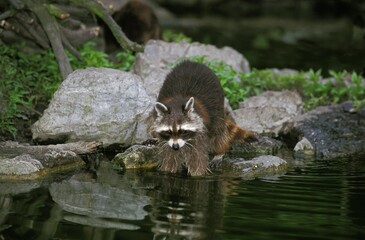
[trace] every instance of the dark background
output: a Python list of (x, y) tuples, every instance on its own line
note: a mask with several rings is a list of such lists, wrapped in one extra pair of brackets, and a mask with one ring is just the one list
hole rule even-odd
[(329, 69), (340, 71), (345, 70), (350, 71), (363, 72), (365, 65), (365, 2), (360, 0), (251, 0), (158, 0), (154, 2), (174, 13), (175, 19), (161, 19), (162, 28), (169, 28), (183, 32), (195, 41), (217, 45), (218, 47), (231, 46), (243, 54), (254, 68), (292, 68), (300, 70), (316, 69), (322, 69), (322, 73), (326, 75)]

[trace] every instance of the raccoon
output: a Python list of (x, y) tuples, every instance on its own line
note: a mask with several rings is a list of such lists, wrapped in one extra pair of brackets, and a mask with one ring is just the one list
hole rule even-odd
[(175, 173), (184, 165), (187, 169), (189, 175), (196, 176), (200, 176), (206, 174), (209, 170), (209, 153), (215, 155), (210, 165), (214, 165), (222, 160), (225, 152), (229, 150), (232, 141), (236, 138), (240, 138), (249, 141), (255, 141), (256, 135), (252, 132), (241, 129), (235, 123), (232, 118), (225, 113), (224, 104), (224, 92), (216, 75), (205, 65), (200, 63), (188, 61), (183, 61), (174, 68), (167, 76), (160, 90), (154, 110), (153, 115), (153, 122), (150, 128), (151, 135), (159, 140), (159, 170)]

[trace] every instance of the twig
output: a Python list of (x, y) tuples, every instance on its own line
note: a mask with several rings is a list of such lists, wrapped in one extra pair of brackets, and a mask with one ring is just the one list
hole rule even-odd
[(31, 0), (26, 0), (26, 3), (29, 9), (31, 9), (39, 19), (42, 26), (47, 35), (50, 42), (53, 50), (55, 54), (59, 67), (63, 80), (72, 72), (72, 68), (63, 46), (60, 32), (56, 21), (53, 16), (50, 15), (45, 7), (38, 1), (35, 2)]
[(70, 0), (75, 4), (76, 4), (85, 8), (99, 17), (107, 24), (120, 46), (127, 50), (138, 52), (143, 51), (143, 46), (129, 40), (120, 27), (114, 20), (108, 12), (106, 8), (98, 2), (95, 0)]

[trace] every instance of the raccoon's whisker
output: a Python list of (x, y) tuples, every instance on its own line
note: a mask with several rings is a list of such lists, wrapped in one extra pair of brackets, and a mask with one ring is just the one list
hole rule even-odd
[(159, 145), (159, 149), (158, 154), (161, 155), (165, 149), (169, 147), (168, 143), (165, 141), (161, 142)]
[(197, 148), (196, 150), (195, 146), (188, 142), (184, 143), (191, 149), (194, 149), (192, 150), (197, 151)]
[(163, 147), (163, 145), (164, 145), (168, 142), (164, 141), (162, 141), (158, 143), (158, 147)]
[(166, 143), (162, 145), (159, 150), (158, 154), (160, 154), (164, 151), (165, 151), (166, 148), (169, 147), (167, 143)]

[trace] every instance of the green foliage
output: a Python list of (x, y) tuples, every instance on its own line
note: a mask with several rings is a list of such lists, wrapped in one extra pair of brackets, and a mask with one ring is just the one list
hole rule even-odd
[(135, 60), (135, 56), (130, 52), (122, 51), (116, 54), (116, 62), (110, 61), (107, 54), (103, 52), (96, 49), (96, 42), (88, 42), (82, 46), (79, 50), (82, 60), (80, 61), (72, 55), (68, 54), (69, 59), (73, 69), (83, 69), (89, 67), (99, 67), (112, 68), (125, 71), (129, 71), (131, 68)]
[(229, 65), (221, 61), (212, 60), (210, 61), (205, 58), (205, 56), (195, 56), (188, 59), (190, 60), (206, 64), (217, 76), (221, 84), (224, 91), (225, 95), (229, 101), (232, 108), (237, 108), (240, 101), (246, 98), (248, 93), (248, 89), (240, 87), (240, 81), (238, 73)]
[(50, 99), (54, 91), (60, 82), (60, 75), (58, 72), (58, 68), (53, 56), (48, 52), (46, 52), (39, 54), (28, 55), (14, 48), (3, 45), (0, 45), (0, 99), (1, 105), (0, 128), (0, 132), (9, 132), (15, 136), (16, 130), (13, 119), (18, 118), (28, 119), (28, 117), (33, 111), (35, 105), (40, 101), (44, 101), (44, 99)]
[(207, 65), (213, 70), (220, 80), (226, 96), (231, 104), (232, 108), (237, 108), (239, 102), (249, 97), (257, 95), (268, 90), (281, 91), (285, 89), (292, 90), (299, 92), (303, 98), (305, 110), (311, 110), (318, 106), (334, 103), (339, 103), (350, 99), (358, 109), (365, 105), (365, 83), (362, 77), (358, 74), (354, 73), (329, 71), (329, 75), (333, 78), (329, 80), (322, 79), (321, 70), (316, 71), (312, 70), (288, 74), (278, 74), (270, 70), (260, 70), (254, 69), (248, 73), (238, 73), (229, 65), (215, 60), (209, 61), (203, 56), (197, 56), (188, 59), (203, 63)]
[(162, 34), (163, 35), (162, 37), (164, 41), (169, 42), (176, 42), (187, 41), (185, 42), (189, 43), (193, 40), (191, 38), (180, 32), (176, 32), (172, 30), (164, 30)]
[[(54, 54), (51, 50), (35, 54), (27, 54), (20, 51), (14, 47), (4, 45), (0, 45), (0, 133), (11, 133), (15, 138), (16, 132), (14, 122), (16, 118), (28, 119), (37, 109), (38, 103), (47, 104), (61, 83), (61, 77)], [(80, 61), (70, 54), (68, 54), (73, 69), (79, 69), (89, 67), (108, 67), (128, 71), (134, 62), (135, 58), (133, 54), (126, 52), (121, 52), (116, 55), (117, 62), (114, 63), (109, 60), (107, 55), (103, 52), (96, 50), (94, 43), (90, 42), (82, 46), (79, 50), (82, 60)]]
[(321, 72), (320, 70), (316, 71), (310, 70), (306, 72), (301, 72), (281, 75), (269, 70), (260, 70), (254, 69), (249, 73), (241, 73), (241, 88), (248, 88), (248, 96), (257, 95), (266, 90), (273, 90), (280, 91), (284, 89), (294, 90), (300, 93), (304, 101), (304, 107), (306, 110), (310, 110), (318, 106), (333, 103), (339, 103), (348, 100), (352, 100), (357, 108), (364, 106), (365, 95), (364, 84), (362, 77), (355, 73), (351, 74), (345, 71), (337, 73), (333, 71), (328, 72), (332, 77), (332, 79), (326, 80), (322, 79)]

